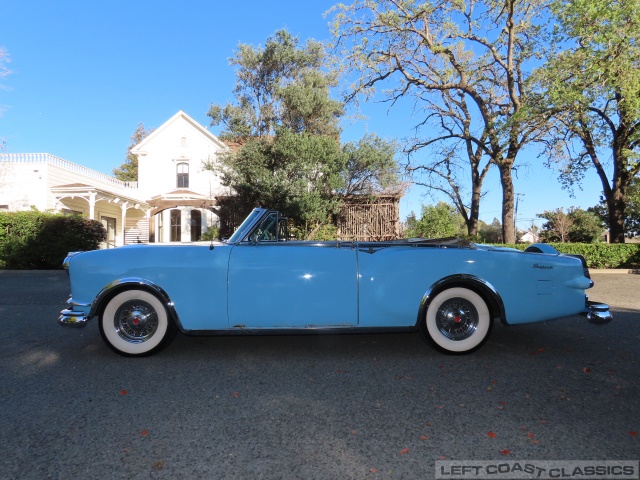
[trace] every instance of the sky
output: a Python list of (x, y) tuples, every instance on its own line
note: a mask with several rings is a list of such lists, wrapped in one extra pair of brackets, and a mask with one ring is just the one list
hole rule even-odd
[[(225, 104), (233, 100), (234, 71), (228, 62), (240, 43), (259, 46), (279, 29), (286, 28), (303, 42), (310, 38), (321, 41), (330, 39), (329, 18), (324, 15), (338, 0), (242, 0), (234, 2), (218, 0), (183, 0), (179, 2), (140, 0), (81, 1), (77, 0), (0, 0), (0, 45), (9, 54), (11, 74), (0, 80), (0, 137), (5, 139), (7, 153), (49, 153), (107, 174), (124, 161), (134, 131), (140, 122), (147, 128), (157, 128), (181, 109), (207, 128), (210, 124), (206, 113), (212, 103)], [(521, 154), (518, 161), (522, 166), (514, 177), (515, 191), (519, 196), (517, 227), (524, 230), (534, 221), (539, 225), (544, 222), (535, 216), (546, 210), (574, 207), (586, 208), (597, 205), (602, 188), (594, 171), (589, 171), (581, 189), (576, 189), (574, 198), (561, 188), (556, 173), (546, 168), (536, 149), (532, 148)], [(383, 103), (368, 103), (362, 108), (363, 119), (346, 118), (343, 124), (343, 142), (356, 141), (368, 132), (386, 139), (400, 141), (412, 135), (413, 126), (421, 120), (414, 115), (413, 104), (400, 102), (390, 109)], [(493, 170), (485, 182), (480, 218), (488, 223), (501, 216), (501, 191), (497, 170)], [(422, 204), (434, 204), (442, 198), (432, 196), (422, 187), (412, 186), (400, 202), (401, 221), (412, 211), (419, 214)], [(212, 133), (219, 134), (219, 127), (209, 127)]]

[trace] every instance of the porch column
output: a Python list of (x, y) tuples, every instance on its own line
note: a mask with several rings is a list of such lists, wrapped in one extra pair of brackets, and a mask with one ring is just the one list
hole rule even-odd
[(125, 201), (121, 206), (122, 211), (121, 220), (121, 229), (122, 241), (121, 245), (125, 245), (126, 220), (126, 214), (128, 207), (128, 201)]
[(89, 195), (89, 219), (94, 220), (95, 218), (95, 212), (96, 196), (96, 192), (90, 192)]

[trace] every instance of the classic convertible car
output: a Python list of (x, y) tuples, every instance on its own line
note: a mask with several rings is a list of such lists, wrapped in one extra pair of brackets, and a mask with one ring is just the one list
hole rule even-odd
[(525, 251), (474, 244), (460, 239), (411, 239), (382, 242), (323, 241), (290, 241), (286, 231), (286, 220), (278, 211), (256, 208), (230, 238), (221, 243), (172, 245), (132, 245), (114, 249), (72, 253), (64, 260), (70, 276), (72, 295), (58, 320), (62, 326), (81, 327), (97, 316), (101, 336), (112, 350), (126, 356), (146, 356), (166, 346), (179, 330), (185, 334), (326, 333), (419, 330), (427, 341), (443, 352), (456, 354), (472, 352), (486, 341), (496, 319), (505, 325), (537, 322), (583, 313), (595, 324), (611, 321), (608, 305), (588, 301), (585, 290), (593, 286), (583, 257), (560, 254), (548, 244), (532, 245)]

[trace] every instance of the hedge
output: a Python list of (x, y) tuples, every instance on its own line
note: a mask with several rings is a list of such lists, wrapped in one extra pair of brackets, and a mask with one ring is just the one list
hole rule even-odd
[[(636, 268), (640, 267), (640, 244), (618, 244), (596, 243), (550, 243), (558, 252), (569, 254), (579, 254), (584, 256), (587, 261), (588, 267), (597, 269), (608, 268)], [(525, 249), (530, 245), (526, 244), (499, 245), (514, 248), (521, 250)]]
[(0, 212), (0, 269), (58, 269), (62, 267), (62, 263), (68, 252), (77, 251), (95, 250), (106, 237), (106, 232), (102, 224), (98, 221), (85, 219), (79, 216), (70, 216), (59, 214), (44, 213), (36, 211), (27, 211), (23, 212)]

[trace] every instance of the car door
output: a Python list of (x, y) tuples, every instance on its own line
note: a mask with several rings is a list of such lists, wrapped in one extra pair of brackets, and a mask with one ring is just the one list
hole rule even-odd
[[(356, 251), (351, 243), (327, 242), (300, 242), (280, 241), (265, 228), (258, 227), (250, 239), (234, 246), (230, 254), (228, 281), (228, 304), (229, 326), (233, 328), (319, 328), (356, 326), (358, 321)], [(268, 217), (262, 225), (268, 224)]]

